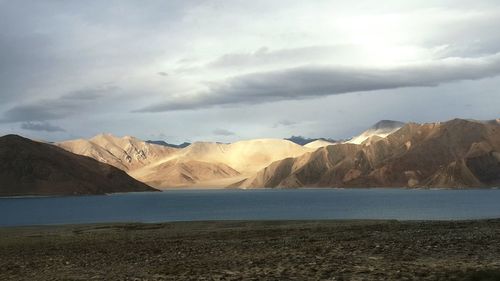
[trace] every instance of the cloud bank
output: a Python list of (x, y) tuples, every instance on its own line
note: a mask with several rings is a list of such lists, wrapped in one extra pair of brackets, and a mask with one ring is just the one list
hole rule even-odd
[(138, 110), (138, 112), (159, 112), (198, 109), (222, 105), (253, 104), (296, 99), (304, 99), (325, 96), (351, 93), (414, 87), (430, 87), (449, 82), (465, 80), (475, 80), (500, 75), (500, 53), (495, 55), (477, 58), (450, 58), (433, 61), (380, 68), (373, 67), (321, 66), (305, 66), (276, 71), (252, 73), (234, 77), (221, 82), (213, 82), (208, 84), (208, 90), (193, 95), (177, 97), (161, 104), (152, 105)]
[[(363, 0), (319, 0), (315, 1), (281, 0), (228, 1), (212, 0), (174, 0), (42, 1), (30, 0), (0, 1), (0, 134), (17, 133), (40, 139), (66, 139), (91, 136), (103, 132), (147, 138), (160, 132), (168, 132), (180, 141), (210, 140), (228, 142), (244, 138), (304, 136), (341, 138), (351, 136), (380, 119), (389, 119), (422, 122), (460, 117), (484, 119), (498, 118), (500, 78), (498, 68), (500, 7), (500, 1), (488, 0), (383, 1)], [(229, 128), (234, 134), (212, 131), (216, 128)], [(46, 124), (61, 126), (66, 132), (57, 131)]]

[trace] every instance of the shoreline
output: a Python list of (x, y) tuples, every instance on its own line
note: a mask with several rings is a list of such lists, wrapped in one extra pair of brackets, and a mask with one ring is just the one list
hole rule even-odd
[(349, 218), (345, 219), (237, 219), (197, 220), (182, 220), (160, 221), (150, 221), (146, 222), (136, 221), (95, 222), (69, 223), (37, 224), (15, 225), (0, 225), (0, 231), (8, 229), (22, 229), (27, 228), (38, 229), (61, 228), (78, 228), (83, 227), (106, 226), (135, 225), (142, 225), (146, 226), (151, 225), (187, 224), (225, 224), (236, 223), (249, 224), (256, 223), (271, 224), (275, 223), (282, 224), (293, 224), (297, 222), (306, 224), (311, 223), (337, 223), (374, 222), (386, 222), (409, 223), (461, 223), (484, 222), (500, 222), (500, 217), (484, 218), (472, 219), (468, 218), (460, 219), (393, 219), (389, 218), (371, 219), (373, 218), (367, 219), (362, 218), (356, 219)]
[(0, 227), (0, 280), (148, 280), (241, 280), (441, 280), (476, 280), (480, 277), (500, 278), (500, 219), (488, 220), (442, 221), (348, 220), (294, 221), (211, 221), (156, 223), (126, 223), (44, 226)]
[(431, 187), (427, 188), (423, 187), (412, 188), (408, 187), (310, 187), (288, 188), (239, 188), (217, 187), (199, 188), (201, 187), (183, 187), (177, 188), (172, 188), (158, 189), (155, 191), (145, 191), (123, 192), (96, 194), (73, 194), (35, 195), (4, 195), (0, 196), (0, 199), (16, 199), (47, 198), (70, 197), (79, 197), (100, 196), (121, 195), (134, 194), (157, 193), (176, 191), (251, 191), (260, 191), (303, 190), (399, 190), (416, 191), (420, 190), (453, 191), (488, 190), (499, 190), (500, 187), (473, 187), (461, 188), (445, 187), (441, 188), (437, 187)]

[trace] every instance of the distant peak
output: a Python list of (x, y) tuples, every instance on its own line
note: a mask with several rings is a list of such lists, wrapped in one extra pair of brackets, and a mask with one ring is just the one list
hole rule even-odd
[(180, 144), (171, 144), (166, 142), (162, 140), (147, 140), (146, 143), (158, 145), (175, 148), (184, 148), (190, 145), (192, 143), (184, 142)]
[(311, 143), (315, 141), (323, 141), (335, 143), (337, 141), (329, 138), (309, 138), (301, 136), (293, 136), (289, 138), (286, 138), (284, 139), (290, 141), (299, 145), (305, 145), (309, 143)]

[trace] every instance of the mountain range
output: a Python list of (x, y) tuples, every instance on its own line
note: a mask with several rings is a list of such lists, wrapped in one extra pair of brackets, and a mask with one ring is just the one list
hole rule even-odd
[(500, 121), (484, 122), (456, 119), (447, 122), (423, 124), (409, 123), (391, 133), (385, 137), (378, 135), (380, 128), (362, 134), (364, 139), (359, 145), (352, 141), (340, 144), (323, 147), (299, 157), (291, 157), (273, 163), (253, 176), (232, 186), (249, 188), (254, 187), (272, 187), (287, 188), (308, 186), (309, 187), (452, 187), (456, 188), (467, 187), (491, 187), (500, 185)]
[[(51, 168), (44, 172), (46, 183), (54, 179), (56, 190), (62, 192), (62, 185), (83, 186), (77, 172), (85, 168), (81, 174), (105, 170), (115, 173), (121, 172), (120, 179), (136, 189), (150, 191), (149, 185), (159, 189), (186, 187), (288, 188), (307, 187), (447, 187), (455, 188), (472, 187), (491, 187), (500, 185), (500, 119), (485, 121), (457, 119), (445, 122), (419, 124), (382, 120), (367, 130), (347, 141), (335, 141), (328, 139), (310, 139), (302, 145), (296, 144), (298, 137), (292, 141), (285, 139), (260, 139), (239, 141), (230, 144), (211, 142), (196, 142), (183, 147), (174, 147), (157, 142), (143, 141), (130, 136), (118, 137), (108, 134), (101, 134), (89, 139), (78, 139), (51, 144), (34, 142), (23, 138), (10, 136), (3, 137), (0, 157), (3, 165), (1, 183), (7, 183), (11, 186), (27, 186), (25, 176), (37, 178), (46, 165)], [(35, 169), (26, 161), (25, 166), (30, 168), (24, 172), (23, 162), (43, 154), (61, 156), (44, 158)], [(56, 165), (60, 170), (54, 169), (54, 161), (59, 159), (63, 162), (70, 158), (75, 165), (67, 167)], [(91, 193), (94, 191), (68, 188), (67, 193)], [(115, 186), (107, 190), (94, 190), (98, 193), (116, 192)], [(73, 176), (62, 180), (61, 176), (67, 173)], [(14, 146), (17, 153), (8, 153)], [(86, 164), (76, 165), (80, 161)]]

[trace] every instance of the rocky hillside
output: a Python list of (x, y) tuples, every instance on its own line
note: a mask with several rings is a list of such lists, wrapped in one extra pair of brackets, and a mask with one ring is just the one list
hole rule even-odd
[(71, 153), (53, 145), (34, 141), (14, 135), (0, 136), (0, 196), (37, 195), (63, 195), (100, 194), (120, 192), (155, 191), (151, 187), (132, 178), (123, 171), (110, 165), (97, 161), (91, 158), (78, 155)]
[(500, 185), (500, 124), (497, 120), (489, 122), (456, 119), (447, 122), (423, 124), (409, 123), (385, 137), (372, 138), (359, 144), (346, 143), (323, 147), (313, 152), (275, 162), (247, 179), (234, 186), (245, 187), (380, 187), (484, 187)]
[(128, 136), (122, 137), (117, 137), (110, 134), (101, 134), (89, 139), (81, 139), (73, 140), (57, 143), (58, 146), (66, 150), (77, 154), (91, 157), (101, 162), (109, 164), (123, 170), (128, 171), (136, 169), (157, 161), (176, 151), (177, 149), (170, 147), (145, 142), (133, 137)]

